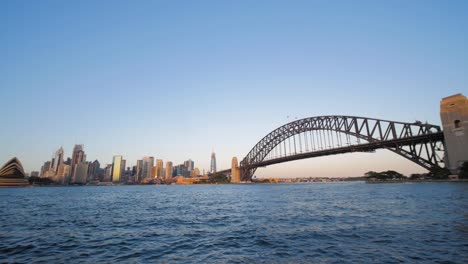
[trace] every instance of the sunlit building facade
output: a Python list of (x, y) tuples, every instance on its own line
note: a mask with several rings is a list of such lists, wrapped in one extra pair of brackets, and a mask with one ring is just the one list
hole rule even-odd
[(172, 178), (173, 172), (173, 163), (171, 161), (167, 161), (166, 163), (165, 178), (167, 180)]
[(112, 170), (111, 181), (115, 183), (117, 183), (121, 181), (122, 174), (124, 170), (125, 166), (123, 163), (123, 158), (121, 155), (117, 155), (113, 157)]

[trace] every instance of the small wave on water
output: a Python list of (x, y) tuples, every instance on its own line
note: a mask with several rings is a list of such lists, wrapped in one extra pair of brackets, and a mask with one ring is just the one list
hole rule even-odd
[(468, 258), (468, 218), (466, 214), (468, 196), (462, 183), (436, 184), (369, 185), (362, 183), (323, 183), (317, 184), (165, 186), (119, 186), (0, 189), (0, 263), (92, 263), (103, 262), (146, 263), (151, 262), (174, 263), (376, 263), (412, 262), (449, 263), (465, 263)]

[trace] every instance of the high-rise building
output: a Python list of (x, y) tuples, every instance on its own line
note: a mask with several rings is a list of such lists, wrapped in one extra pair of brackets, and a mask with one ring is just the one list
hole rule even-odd
[(139, 182), (144, 178), (142, 177), (143, 173), (143, 160), (137, 160), (136, 170), (135, 172), (135, 176), (136, 182)]
[(164, 175), (164, 171), (163, 160), (161, 159), (157, 159), (156, 162), (156, 177), (160, 179), (163, 179)]
[(105, 169), (105, 173), (104, 175), (103, 182), (111, 182), (112, 178), (112, 171), (113, 165), (111, 164), (107, 164), (106, 168)]
[(165, 178), (167, 180), (172, 178), (173, 172), (173, 163), (171, 161), (167, 161), (166, 163)]
[(194, 161), (193, 161), (190, 159), (186, 161), (184, 161), (184, 165), (186, 169), (189, 173), (194, 169)]
[(87, 180), (88, 164), (85, 162), (75, 164), (74, 183), (81, 184), (86, 184)]
[(210, 172), (212, 173), (216, 173), (216, 156), (214, 152), (211, 155), (211, 161)]
[(112, 171), (111, 180), (113, 182), (120, 182), (122, 175), (124, 169), (123, 169), (125, 165), (124, 164), (122, 168), (123, 159), (121, 155), (117, 155), (113, 157)]
[(100, 171), (100, 164), (98, 160), (95, 160), (95, 161), (89, 164), (88, 173), (88, 179), (91, 181), (95, 181), (99, 180), (98, 178)]
[(143, 163), (142, 178), (144, 179), (150, 177), (151, 169), (154, 165), (154, 157), (144, 157), (143, 159)]
[(86, 157), (83, 149), (83, 145), (79, 145), (77, 143), (74, 147), (72, 155), (71, 166), (72, 170), (72, 174), (71, 176), (73, 180), (75, 177), (75, 173), (77, 164), (83, 163), (86, 161)]
[(54, 171), (56, 174), (61, 163), (63, 163), (64, 155), (64, 151), (62, 147), (60, 147), (55, 153), (55, 155), (52, 161), (51, 168), (50, 170)]
[(70, 174), (71, 166), (63, 163), (59, 165), (56, 178), (57, 183), (61, 184), (65, 184), (69, 182), (69, 178)]
[(444, 135), (446, 150), (445, 165), (453, 174), (457, 174), (459, 169), (463, 163), (468, 161), (468, 99), (461, 94), (457, 94), (442, 99), (440, 103), (440, 112)]
[(48, 170), (49, 172), (51, 166), (51, 162), (50, 161), (46, 161), (41, 168), (41, 177), (47, 177), (48, 173)]

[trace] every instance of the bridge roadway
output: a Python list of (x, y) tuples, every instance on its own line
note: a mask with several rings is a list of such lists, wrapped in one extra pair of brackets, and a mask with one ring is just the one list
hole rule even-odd
[[(438, 141), (443, 141), (444, 137), (443, 132), (437, 132), (424, 135), (415, 136), (383, 141), (377, 141), (354, 145), (349, 146), (302, 153), (298, 153), (288, 156), (265, 160), (260, 162), (248, 165), (247, 168), (251, 169), (252, 168), (264, 167), (275, 164), (291, 161), (309, 158), (332, 155), (356, 152), (366, 152), (381, 149), (387, 149), (391, 150), (398, 147)], [(224, 174), (232, 172), (230, 168), (216, 172)]]

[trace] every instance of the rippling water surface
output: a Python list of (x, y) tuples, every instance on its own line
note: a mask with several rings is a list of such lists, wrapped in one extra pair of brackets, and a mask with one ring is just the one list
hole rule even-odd
[(468, 183), (378, 184), (354, 183), (334, 183), (255, 185), (145, 186), (69, 187), (53, 187), (0, 189), (0, 262), (45, 263), (121, 262), (140, 263), (156, 262), (277, 263), (345, 263), (396, 262), (467, 263), (468, 256)]

